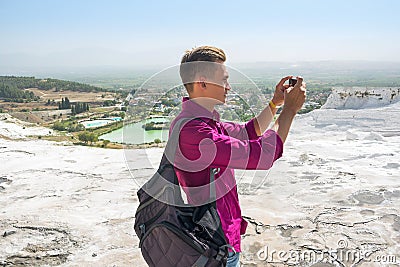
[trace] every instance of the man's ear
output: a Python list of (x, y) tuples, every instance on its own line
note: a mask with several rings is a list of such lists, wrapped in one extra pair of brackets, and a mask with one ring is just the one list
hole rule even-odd
[(207, 81), (206, 77), (202, 76), (200, 77), (199, 78), (199, 83), (202, 89), (205, 89), (206, 87), (206, 81)]

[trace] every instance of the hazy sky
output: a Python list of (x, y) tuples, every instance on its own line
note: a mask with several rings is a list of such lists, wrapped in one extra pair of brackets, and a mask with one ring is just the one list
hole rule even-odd
[(139, 65), (168, 64), (178, 63), (182, 54), (186, 49), (207, 44), (222, 47), (228, 55), (229, 62), (344, 60), (400, 61), (400, 0), (352, 0), (262, 1), (156, 1), (46, 0), (0, 0), (0, 65), (53, 66)]

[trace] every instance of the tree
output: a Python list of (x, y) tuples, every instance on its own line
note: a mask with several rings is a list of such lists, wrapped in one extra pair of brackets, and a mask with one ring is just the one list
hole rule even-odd
[(71, 104), (69, 99), (66, 96), (64, 99), (63, 97), (60, 104), (59, 102), (59, 109), (69, 109), (71, 108)]
[(108, 140), (103, 140), (103, 147), (107, 147), (107, 145), (111, 142)]
[(73, 105), (71, 105), (71, 111), (73, 115), (74, 115), (84, 112), (89, 111), (89, 107), (88, 103), (84, 102), (80, 103), (82, 102), (77, 102)]
[(154, 143), (158, 144), (157, 145), (161, 143), (162, 142), (159, 138), (155, 138), (157, 139), (154, 139)]
[(65, 109), (70, 109), (71, 107), (71, 105), (69, 100), (66, 96), (64, 101), (65, 103)]
[(78, 135), (78, 139), (81, 141), (85, 142), (87, 144), (89, 141), (90, 143), (98, 141), (98, 136), (93, 133), (86, 131), (85, 131), (79, 134)]
[(65, 130), (65, 127), (63, 123), (58, 121), (54, 123), (52, 127), (54, 130), (63, 131)]

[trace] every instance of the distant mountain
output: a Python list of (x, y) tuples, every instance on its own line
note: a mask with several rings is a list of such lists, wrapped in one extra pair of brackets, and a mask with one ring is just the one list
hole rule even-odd
[(42, 79), (37, 79), (34, 77), (28, 77), (6, 76), (0, 76), (0, 85), (5, 88), (6, 87), (10, 89), (17, 90), (21, 90), (29, 88), (36, 88), (44, 90), (53, 90), (60, 91), (67, 90), (74, 91), (87, 92), (104, 91), (103, 88), (93, 86), (86, 84), (76, 82), (54, 79), (50, 78)]
[(88, 48), (78, 48), (67, 50), (39, 54), (25, 53), (0, 53), (0, 74), (8, 74), (20, 75), (25, 73), (44, 72), (74, 71), (82, 69), (95, 69), (103, 67), (109, 67), (118, 68), (122, 67), (129, 68), (133, 67), (138, 68), (149, 65), (149, 62), (158, 62), (152, 65), (162, 64), (172, 64), (176, 62), (170, 60), (166, 55), (161, 55), (152, 51), (137, 51), (127, 52), (111, 49), (99, 47), (92, 47)]
[(387, 69), (387, 70), (395, 68), (396, 69), (400, 69), (400, 62), (379, 61), (357, 60), (325, 60), (321, 61), (304, 61), (282, 62), (273, 61), (269, 62), (249, 62), (237, 63), (231, 64), (238, 68), (249, 69), (314, 69), (329, 69), (327, 70), (352, 69), (362, 70), (369, 69)]

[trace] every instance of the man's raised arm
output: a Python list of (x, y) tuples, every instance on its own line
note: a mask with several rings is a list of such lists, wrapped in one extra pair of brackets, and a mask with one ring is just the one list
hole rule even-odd
[(283, 78), (282, 78), (278, 84), (277, 83), (276, 88), (272, 99), (268, 104), (268, 105), (259, 115), (255, 117), (254, 123), (254, 127), (256, 132), (258, 136), (260, 136), (266, 131), (274, 117), (276, 113), (278, 108), (277, 106), (281, 106), (284, 102), (284, 93), (289, 87), (289, 85), (285, 85), (286, 81), (293, 77), (294, 76), (288, 76)]

